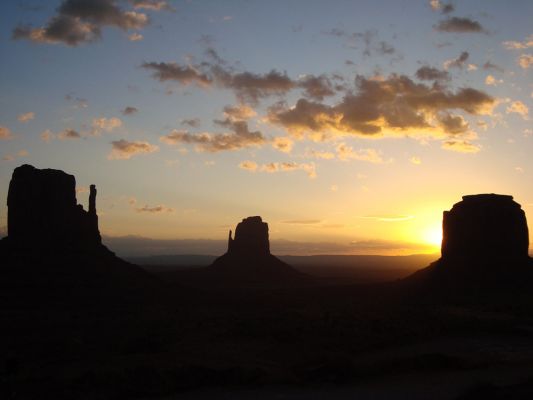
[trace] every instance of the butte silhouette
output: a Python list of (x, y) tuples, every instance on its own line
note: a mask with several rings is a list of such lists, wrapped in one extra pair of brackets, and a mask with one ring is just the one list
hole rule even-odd
[(310, 277), (296, 270), (270, 253), (268, 225), (260, 216), (253, 216), (244, 219), (236, 226), (234, 239), (231, 230), (229, 231), (228, 246), (227, 252), (215, 260), (206, 270), (210, 274), (217, 276), (224, 282), (237, 282), (261, 285), (278, 285), (304, 283), (310, 281)]
[(84, 300), (95, 302), (102, 300), (104, 303), (111, 299), (126, 299), (125, 293), (140, 293), (138, 289), (152, 288), (155, 278), (140, 268), (121, 260), (103, 245), (99, 231), (96, 207), (96, 186), (91, 184), (88, 211), (84, 210), (82, 206), (77, 204), (75, 177), (59, 170), (49, 169), (38, 169), (30, 165), (22, 165), (14, 170), (9, 187), (7, 203), (8, 207), (8, 236), (0, 240), (0, 258), (2, 262), (0, 269), (1, 289), (12, 293), (23, 292), (29, 299), (39, 297), (39, 301), (55, 296), (64, 301)]
[(480, 293), (502, 292), (530, 290), (533, 282), (533, 260), (528, 256), (529, 236), (525, 214), (520, 205), (514, 201), (512, 196), (493, 194), (464, 195), (461, 202), (455, 204), (450, 211), (443, 211), (443, 236), (441, 248), (441, 258), (426, 268), (417, 272), (404, 281), (421, 284), (427, 289), (438, 292), (447, 292), (450, 296), (454, 293), (459, 295)]

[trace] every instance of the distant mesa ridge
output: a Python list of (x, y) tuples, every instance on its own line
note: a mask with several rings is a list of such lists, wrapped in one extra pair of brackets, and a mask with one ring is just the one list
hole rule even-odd
[(500, 260), (519, 260), (528, 258), (529, 236), (525, 214), (520, 205), (514, 201), (512, 196), (493, 194), (463, 195), (463, 200), (455, 204), (450, 211), (443, 211), (443, 237), (441, 249), (442, 260), (446, 261), (463, 260), (489, 260), (493, 261)]

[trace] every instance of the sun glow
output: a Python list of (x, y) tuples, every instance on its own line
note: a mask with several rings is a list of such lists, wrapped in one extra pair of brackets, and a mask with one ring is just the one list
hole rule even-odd
[(437, 247), (441, 246), (442, 238), (442, 228), (439, 226), (435, 226), (437, 227), (432, 227), (425, 230), (423, 234), (423, 239), (426, 243), (431, 244)]

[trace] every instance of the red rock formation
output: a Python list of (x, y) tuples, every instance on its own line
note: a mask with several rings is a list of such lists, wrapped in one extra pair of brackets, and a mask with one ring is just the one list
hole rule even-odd
[(435, 299), (455, 301), (479, 302), (496, 301), (511, 294), (519, 296), (530, 292), (533, 281), (533, 260), (528, 256), (529, 236), (525, 214), (518, 203), (514, 202), (512, 196), (489, 194), (464, 196), (462, 201), (454, 205), (450, 211), (444, 211), (443, 226), (442, 257), (427, 267), (418, 271), (403, 281), (412, 293), (423, 293), (426, 299)]
[(228, 253), (245, 254), (266, 255), (270, 254), (268, 228), (268, 224), (262, 221), (261, 216), (254, 216), (243, 219), (237, 226), (235, 232), (235, 238), (232, 239), (230, 229), (228, 244)]
[(252, 216), (244, 219), (237, 225), (233, 239), (231, 229), (229, 233), (227, 253), (216, 259), (211, 266), (207, 267), (207, 271), (219, 277), (221, 285), (232, 285), (238, 283), (266, 285), (280, 285), (300, 283), (308, 283), (311, 279), (306, 275), (301, 273), (271, 254), (269, 244), (268, 224), (262, 221), (261, 216)]
[(85, 211), (81, 205), (77, 205), (75, 190), (76, 185), (74, 176), (59, 170), (47, 169), (38, 169), (30, 165), (22, 165), (14, 170), (9, 188), (7, 204), (8, 208), (8, 241), (17, 247), (36, 248), (60, 248), (73, 250), (97, 248), (101, 246), (101, 238), (98, 228), (98, 217), (96, 213), (96, 186), (91, 185), (89, 201), (89, 211)]
[(478, 195), (463, 196), (463, 201), (456, 203), (450, 211), (444, 211), (443, 218), (443, 238), (441, 250), (443, 261), (461, 260), (514, 260), (527, 258), (529, 242), (528, 229), (525, 214), (518, 203), (514, 202), (512, 196), (489, 194), (480, 194)]

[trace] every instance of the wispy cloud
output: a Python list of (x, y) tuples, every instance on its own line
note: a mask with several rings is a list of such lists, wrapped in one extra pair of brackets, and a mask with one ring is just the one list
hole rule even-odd
[(161, 205), (152, 206), (144, 205), (145, 206), (135, 208), (135, 211), (139, 213), (147, 213), (154, 214), (167, 213), (171, 213), (175, 211), (175, 209)]
[(529, 54), (524, 54), (520, 55), (517, 61), (519, 66), (524, 69), (528, 69), (529, 67), (533, 65), (533, 55)]
[(454, 17), (450, 17), (446, 19), (439, 22), (438, 24), (434, 26), (435, 30), (442, 32), (455, 33), (482, 33), (486, 32), (485, 30), (479, 22), (468, 18)]
[[(69, 128), (68, 128), (55, 135), (59, 140), (74, 140), (79, 139), (81, 138), (81, 134), (77, 131), (73, 129)], [(41, 133), (41, 138), (43, 138), (42, 134)]]
[(135, 9), (144, 9), (154, 11), (159, 11), (163, 10), (170, 11), (174, 11), (169, 2), (164, 0), (128, 0), (133, 5)]
[(11, 131), (8, 127), (2, 126), (0, 126), (0, 140), (5, 140), (12, 139), (13, 137), (13, 135)]
[(467, 140), (447, 140), (442, 143), (442, 148), (448, 150), (463, 153), (476, 153), (480, 151), (481, 147)]
[(219, 126), (227, 128), (232, 132), (226, 133), (214, 133), (204, 132), (196, 134), (183, 130), (174, 130), (167, 135), (160, 137), (160, 141), (168, 145), (189, 144), (194, 144), (197, 152), (209, 152), (213, 153), (223, 151), (232, 151), (255, 146), (260, 146), (267, 142), (261, 131), (250, 131), (247, 121), (235, 121), (228, 119), (215, 121)]
[(108, 132), (112, 132), (113, 130), (122, 126), (122, 120), (116, 117), (107, 118), (104, 117), (100, 118), (94, 118), (92, 122), (92, 128), (91, 134), (94, 135), (99, 136), (103, 131)]
[(533, 34), (531, 34), (523, 41), (507, 41), (503, 42), (503, 46), (507, 49), (512, 50), (519, 50), (523, 49), (532, 48), (533, 46)]
[(136, 32), (129, 35), (128, 34), (128, 39), (131, 41), (135, 42), (140, 41), (144, 39), (144, 37), (143, 35)]
[(111, 142), (112, 146), (112, 149), (108, 156), (108, 159), (113, 160), (125, 160), (137, 155), (153, 153), (159, 151), (159, 147), (144, 141), (129, 141), (123, 139)]
[(349, 146), (344, 143), (340, 143), (337, 147), (337, 154), (339, 159), (343, 161), (352, 160), (364, 161), (376, 164), (380, 164), (385, 162), (380, 152), (374, 149), (369, 148), (367, 149), (354, 150), (351, 146)]
[(287, 137), (275, 137), (272, 142), (272, 146), (276, 149), (282, 152), (289, 153), (290, 153), (294, 144), (293, 140)]
[(33, 112), (26, 112), (28, 113), (19, 114), (17, 117), (18, 121), (24, 123), (25, 123), (35, 118), (35, 113)]
[(316, 171), (316, 167), (314, 163), (281, 162), (275, 162), (267, 163), (260, 165), (252, 161), (247, 160), (239, 163), (239, 168), (253, 172), (265, 172), (269, 173), (286, 172), (298, 171), (299, 170), (306, 172), (309, 178), (314, 178), (317, 176)]
[(136, 114), (140, 111), (135, 107), (131, 106), (127, 106), (120, 112), (124, 115), (127, 116)]
[(527, 105), (522, 102), (517, 100), (512, 102), (511, 103), (506, 109), (507, 114), (508, 113), (516, 113), (522, 116), (522, 118), (527, 119), (529, 111)]
[(469, 53), (465, 51), (463, 51), (457, 58), (445, 61), (443, 65), (446, 70), (452, 68), (457, 68), (461, 69), (464, 68), (469, 57)]
[(389, 214), (386, 214), (382, 215), (366, 215), (359, 218), (370, 219), (382, 222), (399, 222), (411, 220), (415, 218), (414, 216), (410, 215), (401, 215)]

